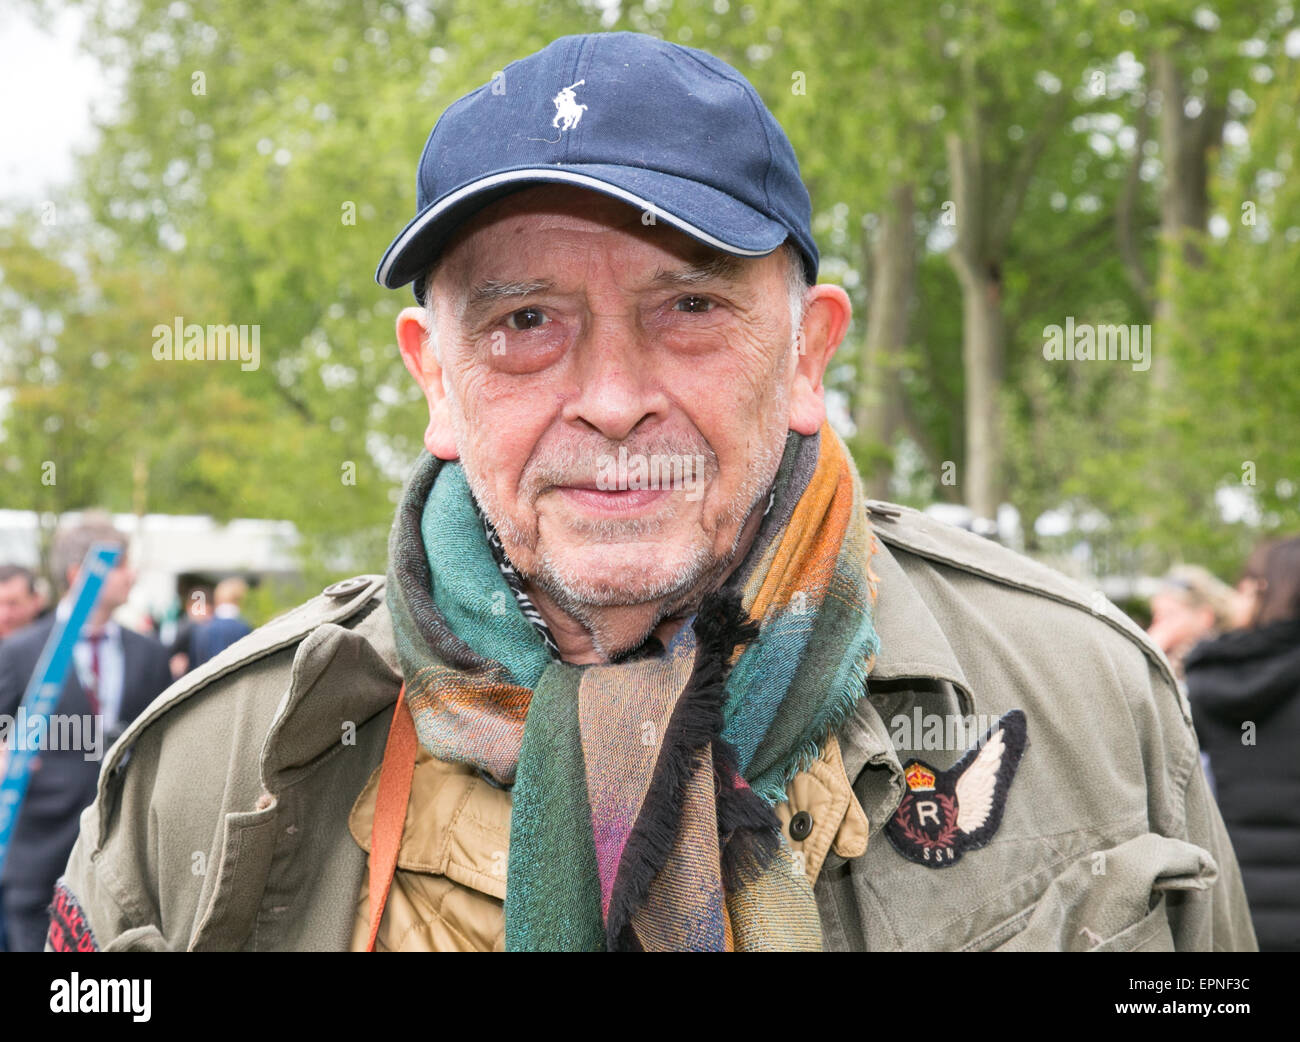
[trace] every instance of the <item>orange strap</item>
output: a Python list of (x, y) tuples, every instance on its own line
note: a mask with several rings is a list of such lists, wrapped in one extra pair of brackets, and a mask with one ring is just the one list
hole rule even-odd
[(397, 701), (386, 744), (381, 769), (372, 828), (369, 867), (369, 892), (370, 928), (366, 951), (374, 951), (378, 931), (395, 873), (411, 788), (418, 743), (412, 716), (405, 700), (405, 685), (403, 685)]

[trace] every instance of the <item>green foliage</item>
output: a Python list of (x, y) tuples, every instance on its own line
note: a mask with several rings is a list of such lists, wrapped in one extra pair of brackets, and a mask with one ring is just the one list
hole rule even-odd
[[(1212, 9), (1169, 0), (1140, 6), (1100, 0), (956, 0), (928, 6), (865, 0), (747, 4), (729, 0), (644, 0), (638, 3), (316, 0), (288, 5), (87, 0), (89, 46), (122, 85), (122, 101), (59, 211), (90, 216), (47, 224), (24, 212), (0, 218), (0, 371), (10, 392), (0, 443), (5, 507), (57, 511), (98, 503), (114, 509), (285, 518), (299, 525), (308, 582), (385, 568), (385, 539), (401, 477), (419, 450), (428, 412), (394, 349), (393, 321), (411, 297), (377, 288), (371, 274), (388, 241), (414, 213), (414, 166), (432, 123), (447, 104), (558, 35), (602, 29), (635, 29), (713, 51), (750, 77), (791, 136), (813, 197), (824, 278), (843, 283), (860, 311), (827, 382), (852, 403), (857, 387), (871, 232), (898, 184), (915, 187), (918, 273), (908, 344), (897, 364), (921, 445), (902, 495), (915, 503), (952, 493), (937, 480), (944, 460), (963, 460), (962, 297), (946, 257), (953, 235), (943, 209), (952, 194), (944, 140), (954, 134), (984, 160), (989, 258), (998, 261), (1007, 337), (1005, 367), (1006, 477), (1027, 526), (1051, 509), (1102, 512), (1114, 567), (1157, 569), (1180, 555), (1230, 572), (1260, 530), (1295, 527), (1300, 470), (1297, 282), (1300, 260), (1297, 65), (1282, 49), (1295, 21), (1284, 4), (1226, 0)], [(1156, 329), (1156, 347), (1174, 363), (1169, 388), (1124, 365), (1051, 363), (1042, 358), (1043, 327), (1064, 322), (1149, 323), (1153, 311), (1121, 260), (1115, 222), (1134, 168), (1142, 172), (1131, 200), (1137, 265), (1155, 275), (1161, 159), (1153, 130), (1142, 154), (1135, 129), (1152, 106), (1150, 61), (1157, 50), (1172, 54), (1194, 104), (1222, 105), (1249, 143), (1211, 152), (1212, 209), (1228, 219), (1229, 234), (1202, 242), (1203, 262), (1156, 289), (1173, 303), (1177, 327)], [(186, 322), (259, 326), (261, 365), (157, 362), (151, 354), (155, 325)], [(1243, 463), (1255, 463), (1254, 521), (1224, 523), (1215, 505), (1222, 486), (1241, 486)], [(1024, 177), (1018, 208), (1004, 221), (996, 212)], [(281, 593), (259, 591), (258, 613), (274, 614)], [(863, 447), (863, 465), (889, 458), (894, 447)], [(1242, 202), (1254, 203), (1257, 224), (1242, 225)], [(52, 460), (58, 482), (40, 480)]]

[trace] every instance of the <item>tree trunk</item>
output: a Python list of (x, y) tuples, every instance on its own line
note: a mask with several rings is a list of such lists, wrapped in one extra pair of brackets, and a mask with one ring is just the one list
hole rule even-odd
[(991, 123), (979, 102), (979, 79), (973, 58), (968, 52), (960, 66), (967, 94), (961, 132), (950, 132), (945, 143), (956, 219), (956, 242), (946, 253), (961, 285), (963, 304), (963, 363), (965, 386), (965, 472), (957, 477), (966, 502), (977, 519), (994, 520), (1004, 495), (1001, 396), (1004, 366), (1005, 340), (1001, 269), (1011, 235), (1035, 171), (1067, 108), (1070, 93), (1062, 89), (1048, 102), (1034, 130), (1014, 155), (999, 164), (991, 160), (986, 140)]
[[(1226, 112), (1223, 106), (1207, 101), (1196, 116), (1187, 116), (1182, 78), (1171, 53), (1163, 49), (1154, 56), (1154, 77), (1160, 96), (1159, 137), (1163, 174), (1160, 196), (1161, 244), (1157, 292), (1154, 309), (1157, 326), (1167, 328), (1178, 321), (1172, 296), (1176, 280), (1176, 260), (1180, 253), (1184, 262), (1198, 266), (1202, 259), (1197, 245), (1188, 232), (1204, 232), (1208, 216), (1209, 151), (1221, 141)], [(1172, 377), (1167, 354), (1153, 349), (1152, 375), (1155, 388), (1170, 388)]]
[(1002, 456), (1000, 396), (1002, 384), (1005, 330), (1002, 309), (1000, 280), (995, 266), (962, 279), (963, 309), (963, 364), (965, 376), (965, 473), (966, 503), (977, 518), (995, 519), (1002, 496), (1001, 468)]
[(965, 502), (977, 518), (993, 519), (1001, 499), (1001, 428), (1000, 397), (1003, 366), (1004, 332), (999, 265), (989, 251), (993, 219), (984, 191), (984, 173), (979, 147), (981, 130), (976, 119), (970, 119), (965, 140), (954, 134), (947, 139), (948, 164), (955, 205), (958, 238), (947, 254), (961, 286), (963, 305), (963, 341), (965, 457), (964, 472), (958, 472), (958, 486), (963, 489)]
[(892, 461), (892, 443), (903, 419), (901, 382), (898, 376), (901, 356), (907, 341), (916, 277), (916, 238), (913, 225), (914, 205), (912, 185), (902, 184), (893, 191), (870, 249), (870, 283), (866, 331), (854, 415), (858, 443), (865, 462), (863, 477), (866, 493), (873, 498), (887, 498)]
[[(1186, 229), (1203, 230), (1206, 224), (1208, 209), (1208, 189), (1207, 151), (1214, 142), (1211, 137), (1222, 132), (1222, 117), (1213, 106), (1206, 105), (1195, 118), (1185, 113), (1186, 99), (1177, 67), (1167, 51), (1156, 55), (1156, 80), (1161, 96), (1160, 142), (1164, 173), (1160, 199), (1162, 232), (1173, 239), (1181, 240)], [(1193, 263), (1200, 258), (1193, 244), (1183, 242), (1186, 258)]]

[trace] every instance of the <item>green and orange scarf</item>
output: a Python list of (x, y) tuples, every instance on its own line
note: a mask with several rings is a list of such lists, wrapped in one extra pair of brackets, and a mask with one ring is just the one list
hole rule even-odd
[(774, 809), (794, 775), (809, 765), (862, 696), (878, 643), (871, 617), (876, 585), (868, 562), (875, 547), (858, 475), (840, 438), (825, 423), (817, 436), (789, 435), (769, 507), (750, 552), (719, 590), (708, 596), (669, 644), (613, 664), (580, 666), (557, 660), (519, 608), (491, 552), (461, 466), (422, 454), (402, 498), (390, 542), (389, 602), (408, 701), (420, 743), (437, 758), (474, 765), (491, 783), (513, 789), (505, 907), (506, 945), (509, 950), (813, 950), (821, 948), (820, 921), (811, 886), (783, 834)]

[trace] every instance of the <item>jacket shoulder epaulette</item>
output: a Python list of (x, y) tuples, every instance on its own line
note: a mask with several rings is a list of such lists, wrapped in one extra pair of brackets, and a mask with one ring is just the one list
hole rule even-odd
[(874, 532), (880, 540), (907, 553), (1077, 608), (1122, 634), (1143, 652), (1176, 693), (1185, 717), (1190, 720), (1190, 710), (1166, 660), (1142, 629), (1109, 600), (1100, 590), (1089, 590), (1058, 571), (985, 537), (970, 532), (909, 507), (877, 500), (868, 500), (866, 504)]

